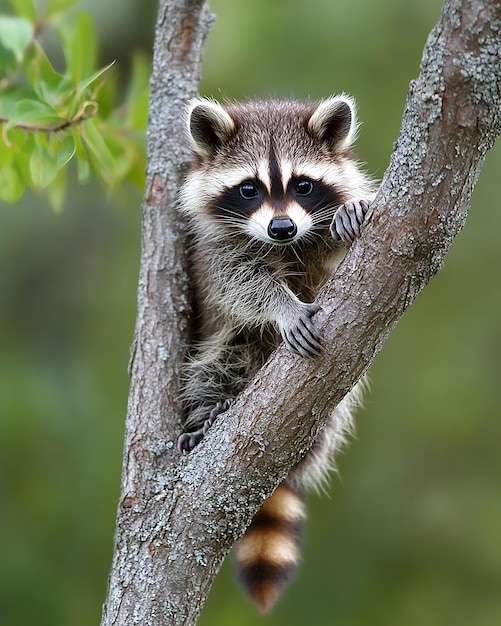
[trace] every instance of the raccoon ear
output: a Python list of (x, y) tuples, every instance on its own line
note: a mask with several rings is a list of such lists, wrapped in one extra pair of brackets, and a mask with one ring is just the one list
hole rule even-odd
[(356, 109), (355, 102), (350, 98), (344, 95), (330, 98), (320, 103), (308, 121), (308, 130), (313, 137), (322, 143), (327, 144), (328, 148), (333, 152), (339, 152), (351, 146), (356, 137), (357, 126), (356, 117)]
[(192, 101), (188, 110), (188, 129), (194, 149), (198, 155), (205, 159), (213, 156), (217, 149), (226, 143), (231, 137), (235, 130), (235, 123), (225, 109), (217, 102), (206, 99), (196, 99)]

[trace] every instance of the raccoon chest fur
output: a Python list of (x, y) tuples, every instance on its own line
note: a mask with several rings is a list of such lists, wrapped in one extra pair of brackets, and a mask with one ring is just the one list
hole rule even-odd
[[(178, 439), (178, 449), (186, 453), (198, 444), (216, 419), (224, 419), (224, 413), (282, 340), (291, 352), (312, 359), (322, 350), (322, 335), (313, 318), (319, 308), (315, 301), (320, 287), (325, 283), (364, 224), (375, 188), (371, 180), (362, 172), (351, 151), (357, 128), (355, 105), (352, 99), (342, 94), (320, 102), (268, 101), (220, 104), (211, 100), (195, 99), (189, 107), (187, 129), (193, 149), (193, 164), (180, 193), (180, 207), (189, 220), (193, 283), (195, 287), (196, 333), (184, 371), (185, 432)], [(335, 408), (312, 448), (266, 502), (237, 546), (236, 557), (241, 582), (262, 611), (271, 609), (299, 561), (299, 540), (306, 512), (298, 490), (321, 485), (333, 465), (333, 454), (342, 446), (352, 427), (352, 412), (362, 396), (360, 383)]]
[(198, 338), (203, 341), (212, 335), (217, 329), (227, 325), (233, 325), (237, 328), (252, 328), (266, 326), (269, 334), (274, 337), (273, 344), (275, 348), (278, 344), (280, 336), (274, 320), (265, 320), (259, 315), (253, 315), (247, 308), (240, 312), (238, 306), (240, 302), (246, 303), (249, 298), (254, 299), (257, 295), (263, 302), (271, 292), (255, 292), (261, 283), (266, 290), (271, 288), (281, 284), (302, 302), (313, 302), (320, 288), (332, 273), (333, 265), (337, 265), (344, 252), (329, 242), (329, 234), (326, 228), (325, 239), (306, 248), (276, 247), (264, 250), (262, 244), (233, 240), (229, 248), (225, 246), (210, 247), (203, 243), (199, 244), (194, 252), (193, 265), (194, 282), (196, 287), (196, 300), (199, 304), (198, 315)]

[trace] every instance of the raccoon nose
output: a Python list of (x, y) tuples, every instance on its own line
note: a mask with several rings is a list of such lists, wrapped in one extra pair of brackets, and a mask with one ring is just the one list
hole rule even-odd
[(293, 239), (297, 233), (297, 227), (294, 221), (288, 218), (282, 218), (280, 219), (272, 219), (268, 226), (268, 235), (273, 240), (283, 242)]

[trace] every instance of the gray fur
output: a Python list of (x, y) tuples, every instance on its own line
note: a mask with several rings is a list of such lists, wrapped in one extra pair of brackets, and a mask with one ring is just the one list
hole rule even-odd
[[(356, 203), (357, 198), (372, 199), (374, 185), (360, 170), (350, 151), (357, 129), (354, 102), (345, 95), (319, 103), (282, 101), (231, 103), (224, 107), (212, 101), (195, 100), (188, 111), (188, 126), (194, 151), (194, 163), (180, 194), (182, 210), (188, 215), (193, 235), (193, 275), (199, 309), (199, 339), (185, 368), (184, 400), (186, 408), (185, 434), (180, 437), (178, 448), (188, 450), (197, 444), (219, 411), (211, 412), (218, 403), (238, 396), (283, 338), (290, 351), (312, 358), (321, 350), (321, 334), (314, 321), (316, 294), (346, 253), (346, 245), (358, 235), (370, 202)], [(336, 408), (313, 448), (291, 473), (290, 480), (298, 485), (318, 487), (331, 467), (333, 454), (344, 442), (352, 427), (352, 411), (362, 398), (360, 382)], [(272, 241), (266, 233), (267, 220), (271, 217), (281, 220), (292, 215), (299, 226), (297, 237), (284, 243)], [(220, 206), (227, 194), (247, 181), (255, 182), (260, 194), (248, 212), (235, 190), (234, 195), (241, 204), (232, 212)], [(324, 189), (336, 200), (310, 210), (307, 199), (296, 194), (298, 181), (312, 180), (321, 202)]]

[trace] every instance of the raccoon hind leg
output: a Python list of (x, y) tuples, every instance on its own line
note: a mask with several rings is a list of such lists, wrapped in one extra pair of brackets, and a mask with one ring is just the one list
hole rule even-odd
[(194, 448), (202, 439), (217, 417), (227, 410), (233, 400), (246, 386), (257, 370), (263, 363), (271, 349), (268, 345), (263, 349), (260, 331), (248, 332), (239, 332), (234, 329), (223, 328), (207, 340), (200, 344), (190, 360), (185, 364), (184, 375), (185, 382), (182, 397), (185, 409), (184, 433), (178, 438), (178, 449), (188, 451)]
[(217, 402), (213, 409), (210, 411), (209, 416), (205, 421), (202, 427), (192, 432), (183, 433), (178, 437), (177, 447), (180, 452), (186, 451), (189, 452), (201, 441), (220, 414), (228, 410), (233, 402), (233, 398), (227, 398), (226, 400)]

